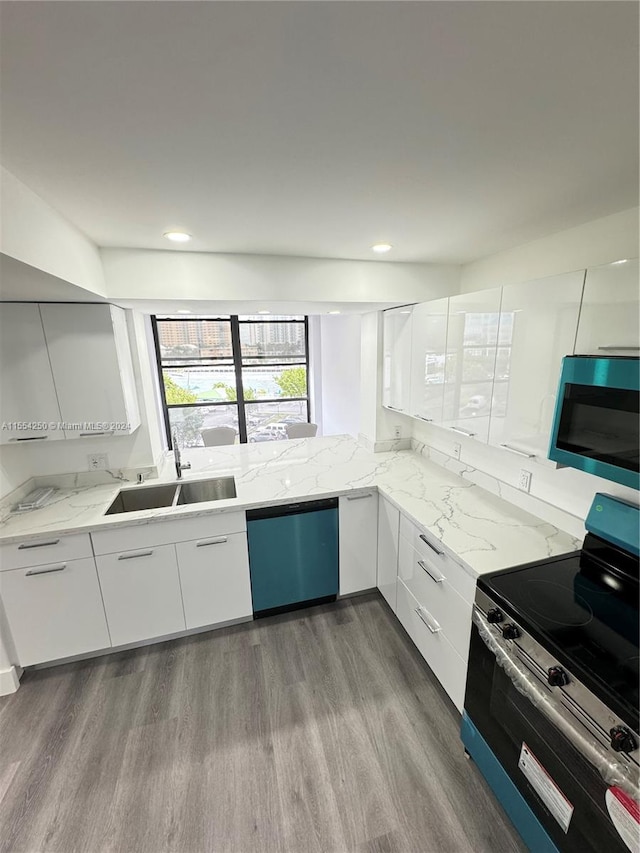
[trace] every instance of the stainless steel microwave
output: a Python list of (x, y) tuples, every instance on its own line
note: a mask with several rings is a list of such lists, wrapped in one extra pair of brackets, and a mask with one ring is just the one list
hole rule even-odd
[(636, 357), (614, 356), (607, 357), (581, 355), (564, 357), (550, 442), (549, 458), (563, 465), (570, 466), (636, 489), (640, 489), (639, 443), (639, 423), (640, 359)]

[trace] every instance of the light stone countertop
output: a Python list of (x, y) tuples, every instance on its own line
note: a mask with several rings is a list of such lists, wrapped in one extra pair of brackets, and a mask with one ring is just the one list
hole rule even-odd
[[(61, 486), (46, 506), (28, 513), (10, 514), (6, 498), (0, 509), (0, 544), (16, 543), (50, 534), (68, 534), (145, 524), (212, 513), (228, 512), (297, 501), (312, 497), (331, 497), (376, 486), (379, 492), (428, 533), (440, 540), (474, 576), (496, 570), (580, 549), (581, 541), (410, 450), (371, 453), (349, 435), (197, 449), (183, 451), (183, 461), (191, 461), (192, 469), (183, 473), (184, 482), (216, 476), (235, 476), (237, 495), (235, 499), (105, 516), (105, 512), (121, 487), (140, 488), (134, 484), (117, 481), (100, 485), (69, 485), (70, 477), (58, 478)], [(145, 486), (177, 481), (171, 455), (166, 461), (159, 478), (146, 481)]]

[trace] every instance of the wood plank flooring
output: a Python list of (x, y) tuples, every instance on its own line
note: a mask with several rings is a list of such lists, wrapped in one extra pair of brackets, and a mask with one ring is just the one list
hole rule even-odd
[(243, 853), (278, 851), (285, 853), (503, 853), (526, 850), (472, 762), (465, 760), (458, 734), (459, 716), (382, 598), (370, 595), (105, 657), (26, 673), (18, 693), (0, 700), (0, 849), (5, 853)]

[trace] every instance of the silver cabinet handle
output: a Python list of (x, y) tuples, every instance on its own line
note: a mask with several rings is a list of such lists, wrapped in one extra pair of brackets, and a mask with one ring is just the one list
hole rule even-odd
[(227, 537), (220, 537), (215, 539), (205, 540), (197, 542), (196, 547), (203, 547), (211, 545), (223, 544), (228, 541)]
[(401, 410), (394, 406), (392, 406), (389, 404), (387, 404), (387, 408), (395, 411), (399, 411)]
[(354, 496), (347, 496), (347, 500), (350, 501), (354, 501), (371, 498), (373, 496), (371, 492), (367, 494), (360, 495)]
[(445, 578), (443, 575), (436, 576), (430, 571), (426, 564), (422, 560), (418, 560), (417, 563), (424, 572), (436, 583), (442, 583)]
[(62, 564), (58, 566), (36, 569), (32, 569), (26, 572), (25, 576), (33, 576), (38, 575), (58, 572), (62, 571), (66, 568), (66, 564)]
[(600, 346), (596, 349), (604, 351), (611, 350), (636, 351), (640, 351), (640, 347), (636, 346), (620, 345), (621, 346), (611, 345), (607, 345), (603, 346)]
[(143, 551), (135, 553), (121, 554), (118, 556), (118, 560), (126, 560), (141, 557), (151, 556), (153, 554), (153, 550), (149, 550), (147, 551)]
[(18, 437), (9, 439), (12, 441), (22, 442), (27, 441), (32, 441), (45, 440), (50, 437), (47, 435), (38, 436), (26, 437), (18, 438)]
[(441, 631), (441, 627), (437, 621), (423, 608), (419, 606), (419, 607), (415, 609), (415, 612), (431, 632), (432, 633), (436, 633)]
[(85, 432), (79, 433), (79, 437), (105, 436), (113, 435), (114, 429), (109, 431), (103, 431)]
[(414, 416), (415, 417), (422, 420), (426, 422), (433, 422), (433, 418), (428, 418), (416, 413)]
[(478, 433), (470, 432), (459, 427), (453, 426), (450, 427), (450, 429), (454, 431), (458, 432), (469, 437), (475, 437)]
[(18, 550), (23, 550), (36, 548), (48, 546), (53, 546), (59, 544), (60, 538), (55, 540), (50, 540), (41, 542), (31, 543), (23, 543), (18, 546)]
[(526, 458), (535, 458), (536, 454), (526, 452), (518, 449), (506, 443), (501, 443), (500, 446), (515, 454), (519, 455)]
[(439, 556), (443, 556), (445, 552), (439, 549), (434, 545), (430, 542), (424, 534), (419, 534), (419, 538)]

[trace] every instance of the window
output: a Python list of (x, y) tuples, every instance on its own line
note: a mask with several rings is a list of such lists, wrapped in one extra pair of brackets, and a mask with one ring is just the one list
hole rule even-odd
[(232, 427), (236, 433), (236, 443), (271, 441), (286, 438), (286, 424), (309, 421), (308, 352), (308, 322), (305, 316), (234, 316), (197, 317), (186, 319), (168, 316), (152, 318), (168, 444), (172, 448), (174, 436), (180, 449), (204, 445), (203, 431), (217, 427)]

